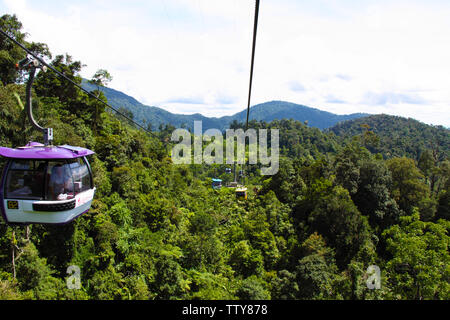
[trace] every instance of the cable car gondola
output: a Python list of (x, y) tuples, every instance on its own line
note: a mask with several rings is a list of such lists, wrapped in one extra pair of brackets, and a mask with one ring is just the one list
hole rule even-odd
[(0, 147), (0, 155), (8, 159), (3, 171), (0, 188), (0, 206), (3, 218), (9, 223), (18, 224), (40, 223), (49, 224), (62, 224), (70, 222), (89, 210), (95, 191), (91, 169), (86, 157), (94, 153), (88, 149), (66, 145), (58, 146), (47, 146), (34, 142), (30, 142), (25, 147), (11, 148)]
[(239, 187), (235, 190), (236, 198), (239, 200), (247, 200), (247, 188), (242, 186), (240, 187)]
[(45, 69), (38, 60), (33, 60), (27, 57), (19, 62), (16, 66), (30, 71), (26, 89), (27, 100), (26, 105), (28, 117), (33, 127), (43, 133), (44, 143), (30, 142), (24, 147), (15, 148), (0, 147), (0, 155), (7, 159), (6, 164), (3, 169), (0, 185), (0, 207), (3, 217), (8, 224), (28, 224), (32, 223), (53, 224), (62, 224), (70, 222), (89, 210), (95, 191), (91, 169), (86, 157), (95, 153), (89, 149), (67, 145), (53, 146), (53, 128), (44, 128), (38, 125), (32, 115), (31, 91), (35, 73), (37, 68)]
[(222, 185), (222, 180), (220, 179), (213, 178), (212, 181), (212, 188), (216, 190), (219, 189), (221, 189)]

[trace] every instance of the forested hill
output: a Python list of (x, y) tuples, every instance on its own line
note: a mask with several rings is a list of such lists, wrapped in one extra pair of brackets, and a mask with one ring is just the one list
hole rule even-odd
[[(274, 120), (291, 119), (303, 122), (307, 121), (308, 126), (323, 129), (328, 128), (340, 122), (353, 119), (364, 117), (369, 114), (357, 113), (346, 115), (339, 115), (302, 105), (283, 101), (271, 101), (253, 106), (250, 111), (251, 119), (258, 121), (270, 122)], [(246, 118), (246, 110), (245, 110), (230, 117), (231, 120), (238, 120), (236, 121), (244, 122)]]
[(419, 160), (420, 155), (426, 150), (432, 150), (440, 160), (450, 157), (450, 130), (440, 126), (431, 126), (410, 118), (406, 118), (388, 115), (374, 115), (349, 121), (338, 123), (327, 131), (335, 133), (341, 140), (348, 140), (357, 135), (362, 135), (366, 137), (366, 147), (372, 152), (377, 153), (381, 153), (386, 157), (400, 157), (404, 156)]
[[(175, 114), (158, 107), (144, 105), (132, 97), (127, 95), (122, 92), (105, 87), (98, 88), (103, 92), (109, 103), (116, 108), (124, 108), (130, 111), (133, 115), (134, 119), (141, 123), (150, 124), (153, 130), (158, 130), (161, 124), (169, 124), (176, 127), (185, 126), (192, 129), (194, 121), (202, 120), (203, 130), (214, 128), (221, 130), (226, 130), (232, 121), (244, 122), (246, 118), (246, 109), (240, 112), (230, 116), (216, 117), (206, 117), (198, 113), (190, 115)], [(368, 114), (358, 113), (347, 115), (339, 115), (298, 104), (282, 101), (271, 101), (251, 107), (251, 119), (262, 121), (270, 122), (276, 119), (290, 119), (297, 120), (302, 122), (307, 121), (309, 126), (316, 127), (320, 129), (328, 128), (341, 121), (349, 120), (366, 116)], [(95, 85), (90, 84), (84, 79), (83, 86), (86, 90), (90, 91), (98, 89)]]
[(131, 115), (135, 121), (147, 127), (149, 126), (151, 130), (159, 130), (161, 125), (162, 126), (169, 124), (175, 127), (185, 126), (192, 129), (194, 121), (202, 121), (204, 131), (210, 128), (222, 128), (224, 125), (223, 121), (217, 118), (209, 118), (199, 114), (186, 115), (182, 114), (175, 114), (158, 107), (144, 105), (131, 96), (127, 95), (120, 91), (102, 86), (98, 87), (89, 83), (85, 80), (83, 80), (82, 85), (87, 91), (100, 90), (104, 94), (110, 104), (117, 109), (124, 111)]

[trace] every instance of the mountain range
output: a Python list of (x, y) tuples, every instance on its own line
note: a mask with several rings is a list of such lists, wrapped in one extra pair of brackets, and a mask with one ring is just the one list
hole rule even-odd
[(369, 130), (375, 134), (378, 140), (374, 145), (365, 145), (373, 153), (382, 153), (386, 158), (393, 157), (401, 157), (405, 156), (414, 159), (418, 161), (423, 151), (428, 149), (433, 151), (435, 159), (441, 161), (450, 157), (450, 130), (440, 125), (436, 126), (426, 124), (411, 118), (402, 117), (383, 114), (378, 114), (339, 123), (325, 131), (332, 132), (342, 139), (350, 139), (355, 136), (364, 135), (365, 131)]
[[(117, 109), (123, 108), (131, 112), (135, 121), (141, 124), (150, 125), (153, 130), (157, 130), (161, 125), (170, 124), (176, 127), (184, 127), (192, 129), (195, 121), (202, 121), (203, 130), (214, 128), (224, 131), (235, 120), (239, 122), (245, 122), (246, 118), (246, 110), (237, 113), (229, 116), (215, 117), (207, 117), (197, 113), (188, 115), (186, 114), (175, 114), (158, 107), (145, 105), (141, 103), (134, 98), (122, 92), (106, 87), (99, 87), (106, 97), (110, 105)], [(284, 101), (271, 101), (256, 105), (250, 108), (250, 120), (264, 121), (270, 122), (276, 119), (292, 119), (304, 122), (307, 121), (309, 126), (321, 129), (329, 128), (343, 121), (361, 118), (369, 115), (362, 113), (357, 113), (346, 115), (339, 115), (306, 106)], [(91, 91), (97, 89), (97, 86), (91, 84), (84, 80), (82, 84), (84, 89)]]

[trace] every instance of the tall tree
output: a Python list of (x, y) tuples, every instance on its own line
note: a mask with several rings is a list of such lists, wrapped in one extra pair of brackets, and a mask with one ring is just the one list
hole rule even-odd
[(392, 184), (392, 176), (384, 161), (376, 160), (367, 160), (362, 162), (359, 171), (359, 175), (357, 191), (352, 198), (361, 213), (368, 216), (371, 226), (379, 230), (379, 232), (389, 226), (397, 222), (399, 217), (400, 213), (397, 203), (392, 198), (389, 191)]
[(392, 175), (392, 184), (391, 193), (396, 202), (403, 211), (410, 215), (413, 211), (413, 207), (419, 207), (422, 201), (429, 196), (429, 189), (425, 183), (424, 176), (415, 165), (414, 160), (404, 157), (400, 158), (394, 158), (387, 160), (387, 165)]
[(369, 232), (370, 228), (366, 217), (362, 216), (351, 199), (347, 190), (339, 186), (332, 188), (330, 193), (322, 195), (318, 198), (314, 208), (308, 218), (310, 232), (317, 232), (323, 236), (329, 245), (336, 250), (336, 262), (340, 268), (344, 268), (359, 250), (361, 246), (369, 237)]
[[(19, 62), (22, 59), (26, 57), (26, 53), (19, 47), (3, 35), (0, 35), (0, 81), (5, 85), (16, 82), (20, 76), (20, 72), (15, 68), (15, 64)], [(26, 34), (21, 32), (23, 27), (22, 23), (18, 20), (16, 15), (5, 14), (0, 19), (0, 28), (20, 43), (24, 42)]]
[(415, 210), (411, 216), (400, 217), (400, 225), (396, 225), (385, 231), (383, 235), (386, 239), (387, 243), (387, 249), (393, 257), (387, 263), (386, 267), (388, 272), (388, 282), (396, 297), (400, 299), (450, 299), (450, 255), (448, 249), (450, 238), (448, 235), (450, 228), (450, 222), (445, 220), (440, 220), (436, 223), (419, 221), (420, 214)]

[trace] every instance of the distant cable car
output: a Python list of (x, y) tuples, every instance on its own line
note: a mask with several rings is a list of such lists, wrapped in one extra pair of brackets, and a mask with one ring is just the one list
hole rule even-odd
[(95, 192), (90, 165), (86, 157), (93, 154), (93, 151), (83, 148), (65, 145), (61, 146), (45, 146), (39, 143), (31, 142), (25, 146), (14, 149), (10, 148), (0, 147), (0, 155), (8, 159), (3, 171), (0, 188), (0, 206), (3, 218), (9, 223), (16, 224), (42, 223), (47, 224), (62, 224), (70, 222), (89, 210)]
[(239, 187), (235, 190), (236, 198), (239, 200), (247, 200), (247, 188), (245, 187)]
[(212, 181), (212, 188), (215, 189), (220, 189), (222, 186), (222, 181), (221, 179), (217, 179), (213, 178)]

